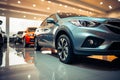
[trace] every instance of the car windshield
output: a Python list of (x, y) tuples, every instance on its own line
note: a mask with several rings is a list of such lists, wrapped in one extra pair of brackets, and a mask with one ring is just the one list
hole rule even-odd
[(83, 15), (72, 13), (58, 13), (59, 17), (62, 18), (72, 17), (83, 16)]
[(36, 28), (28, 28), (28, 32), (35, 32)]
[(19, 32), (17, 33), (19, 34), (23, 34), (23, 31)]

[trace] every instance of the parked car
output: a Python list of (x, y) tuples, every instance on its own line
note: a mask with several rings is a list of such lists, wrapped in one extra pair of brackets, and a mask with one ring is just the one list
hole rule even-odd
[[(0, 49), (2, 47), (4, 42), (3, 43), (3, 39), (2, 30), (0, 26)], [(2, 25), (2, 21), (0, 19), (0, 25)]]
[(72, 13), (55, 13), (57, 14), (53, 14), (43, 21), (40, 27), (36, 29), (35, 35), (35, 49), (38, 50), (42, 47), (47, 47), (57, 49), (57, 51), (60, 61), (64, 62), (65, 63), (69, 63), (73, 62), (75, 55), (83, 55), (87, 56), (92, 55), (115, 55), (120, 58), (120, 19), (110, 18), (98, 18), (92, 17), (82, 16)]
[(3, 38), (3, 42), (6, 43), (7, 43), (7, 35), (3, 30), (2, 32)]
[(16, 35), (15, 41), (15, 45), (17, 43), (22, 43), (22, 39), (23, 33), (25, 31), (18, 31)]
[(23, 42), (23, 46), (26, 47), (27, 47), (32, 44), (34, 45), (34, 33), (36, 29), (36, 27), (28, 27), (25, 32), (24, 32), (22, 37), (23, 41), (21, 42)]

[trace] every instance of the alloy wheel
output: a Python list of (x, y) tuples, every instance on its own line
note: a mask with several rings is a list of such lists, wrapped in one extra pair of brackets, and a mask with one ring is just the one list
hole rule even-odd
[(59, 39), (57, 50), (58, 50), (58, 54), (60, 57), (60, 59), (64, 61), (64, 59), (65, 61), (68, 56), (68, 51), (69, 53), (68, 48), (69, 50), (68, 41), (64, 38), (60, 38), (60, 41)]

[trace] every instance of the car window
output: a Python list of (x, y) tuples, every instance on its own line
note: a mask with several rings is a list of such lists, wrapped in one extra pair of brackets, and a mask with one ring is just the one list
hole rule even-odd
[(45, 27), (47, 25), (47, 21), (46, 20), (48, 19), (45, 19), (41, 24), (40, 28), (41, 27)]
[(56, 21), (54, 22), (58, 22), (57, 18), (55, 14), (54, 14), (49, 17), (52, 18)]
[(35, 32), (36, 28), (28, 28), (28, 32)]

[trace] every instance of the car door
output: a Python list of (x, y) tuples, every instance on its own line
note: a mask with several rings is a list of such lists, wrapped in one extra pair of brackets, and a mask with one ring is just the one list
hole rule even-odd
[(54, 29), (58, 26), (56, 24), (52, 23), (48, 23), (47, 20), (49, 18), (51, 18), (55, 20), (56, 22), (56, 16), (54, 15), (52, 15), (45, 20), (45, 25), (41, 26), (44, 27), (40, 29), (42, 29), (41, 39), (42, 38), (41, 40), (44, 45), (48, 47), (53, 47), (54, 33)]

